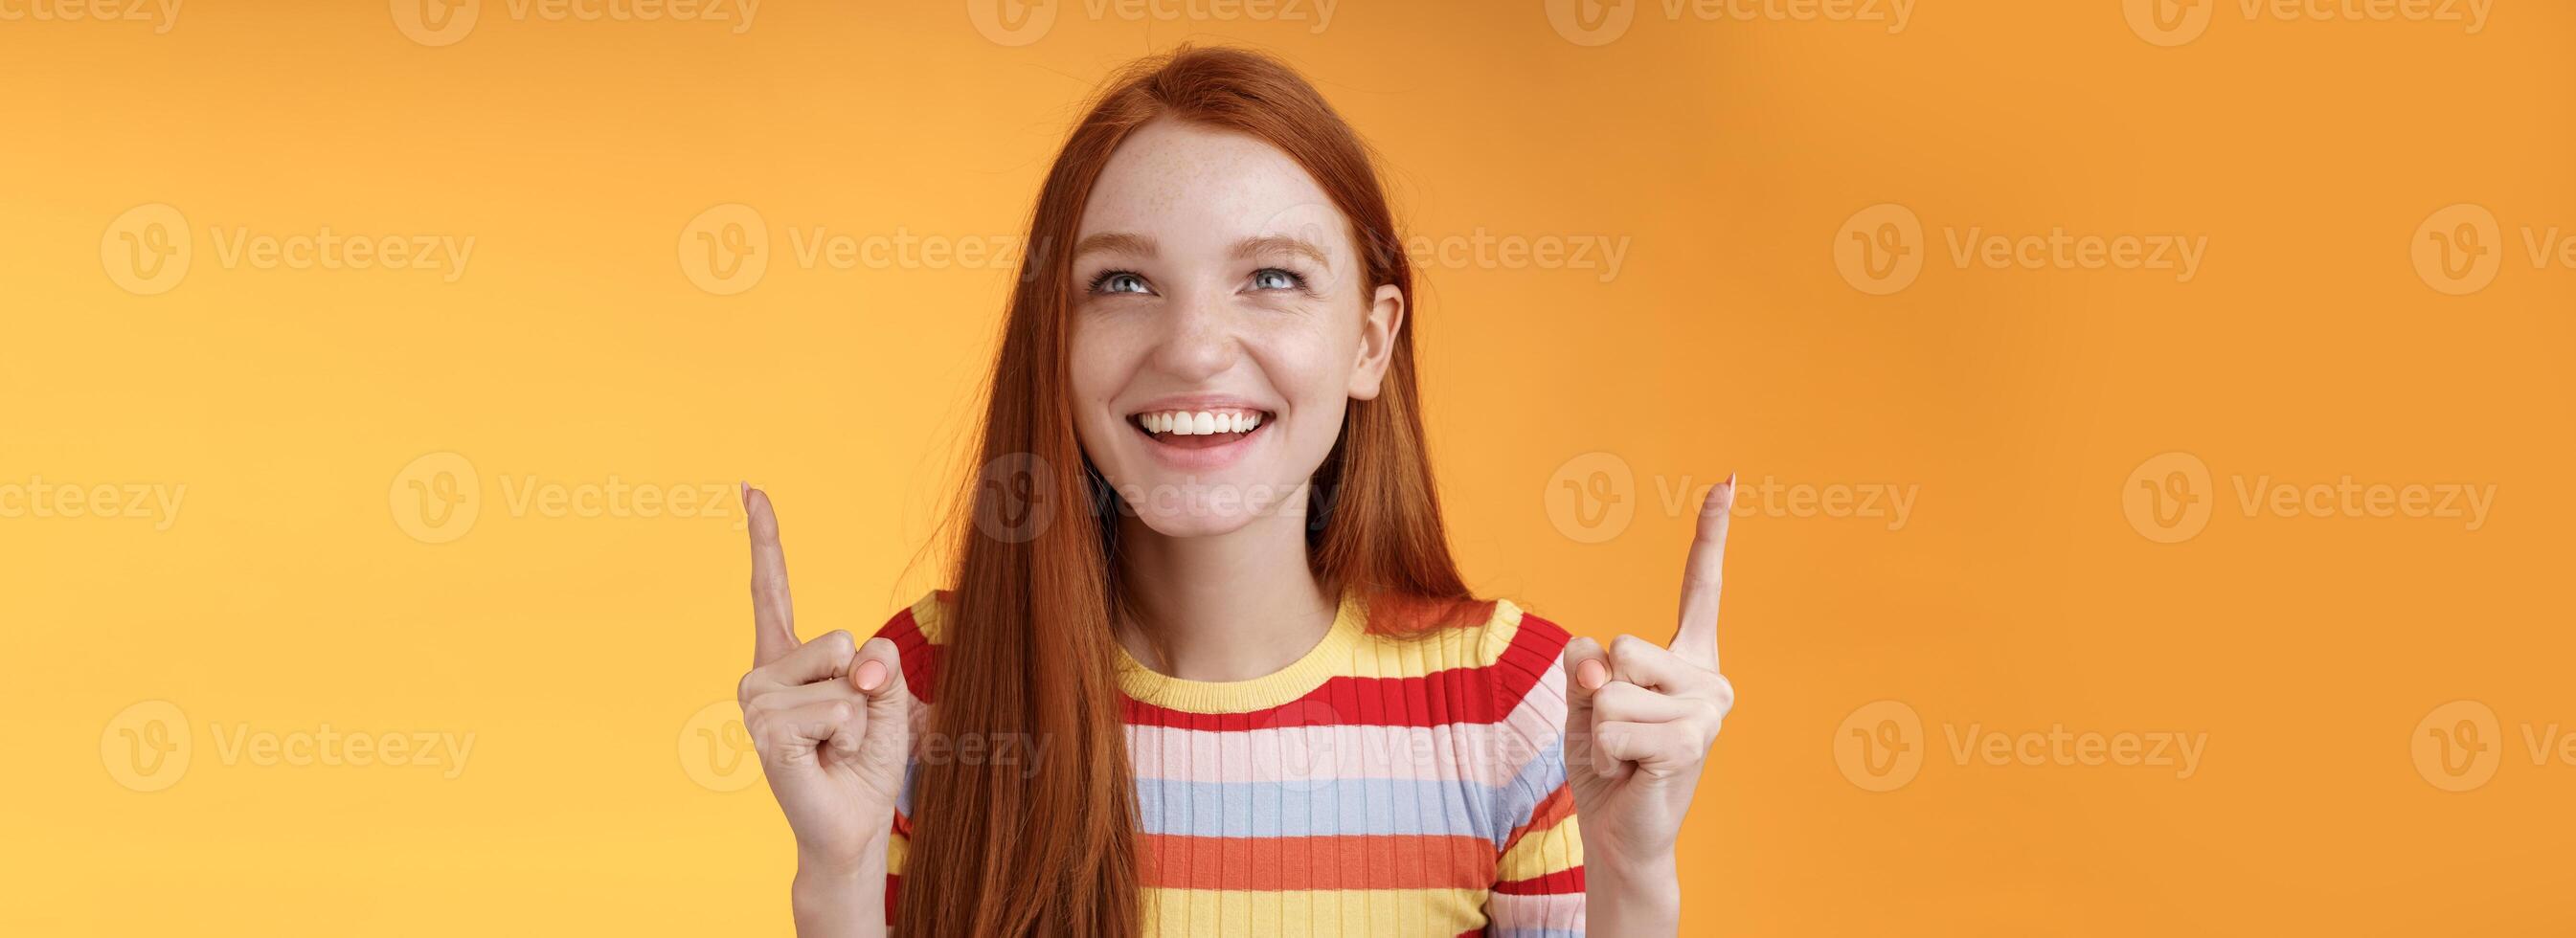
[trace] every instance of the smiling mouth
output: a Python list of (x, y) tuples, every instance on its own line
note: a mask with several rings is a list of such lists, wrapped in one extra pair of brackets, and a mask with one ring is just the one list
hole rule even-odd
[(1195, 411), (1157, 411), (1131, 415), (1127, 422), (1158, 444), (1185, 449), (1206, 449), (1219, 447), (1247, 439), (1261, 431), (1275, 415), (1265, 411), (1246, 409), (1227, 408)]

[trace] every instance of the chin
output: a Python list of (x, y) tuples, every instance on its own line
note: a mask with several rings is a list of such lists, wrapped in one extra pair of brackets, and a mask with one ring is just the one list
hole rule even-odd
[(1275, 511), (1291, 490), (1287, 484), (1264, 481), (1244, 481), (1229, 474), (1207, 475), (1156, 473), (1110, 476), (1124, 506), (1152, 531), (1167, 537), (1206, 537), (1234, 533)]

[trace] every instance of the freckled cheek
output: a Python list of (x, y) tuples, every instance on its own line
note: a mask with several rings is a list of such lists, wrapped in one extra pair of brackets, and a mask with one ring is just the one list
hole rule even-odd
[(1133, 336), (1114, 328), (1093, 325), (1077, 324), (1071, 337), (1070, 374), (1077, 429), (1087, 449), (1104, 445), (1122, 421), (1123, 415), (1114, 413), (1107, 404), (1121, 392), (1135, 373), (1143, 354)]
[(1339, 403), (1347, 398), (1348, 354), (1336, 337), (1303, 322), (1264, 330), (1249, 345), (1273, 391), (1287, 401), (1291, 410), (1292, 424), (1301, 426), (1316, 418), (1338, 421)]

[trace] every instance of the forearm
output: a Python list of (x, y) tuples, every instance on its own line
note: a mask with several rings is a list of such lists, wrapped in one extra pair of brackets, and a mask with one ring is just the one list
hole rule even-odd
[(888, 934), (885, 903), (888, 882), (883, 845), (879, 845), (863, 854), (867, 859), (855, 865), (832, 864), (801, 857), (792, 889), (792, 905), (797, 934), (803, 938), (885, 938)]
[(1587, 852), (1585, 867), (1587, 935), (1657, 938), (1678, 934), (1681, 894), (1674, 857), (1668, 852), (1656, 859), (1626, 860)]

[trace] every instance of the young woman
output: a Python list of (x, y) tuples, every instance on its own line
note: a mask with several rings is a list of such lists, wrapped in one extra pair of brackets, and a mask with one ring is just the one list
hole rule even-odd
[(1040, 192), (981, 427), (982, 475), (965, 498), (952, 583), (898, 614), (862, 646), (842, 631), (799, 643), (772, 502), (747, 484), (757, 646), (738, 693), (768, 779), (798, 843), (795, 918), (802, 934), (935, 936), (1200, 934), (1671, 935), (1680, 913), (1674, 842), (1733, 691), (1717, 670), (1718, 575), (1733, 480), (1710, 491), (1687, 562), (1679, 628), (1669, 649), (1624, 635), (1605, 650), (1507, 602), (1474, 598), (1449, 556), (1424, 441), (1410, 329), (1411, 271), (1366, 148), (1310, 85), (1276, 60), (1233, 49), (1188, 49), (1136, 64), (1075, 126)]

